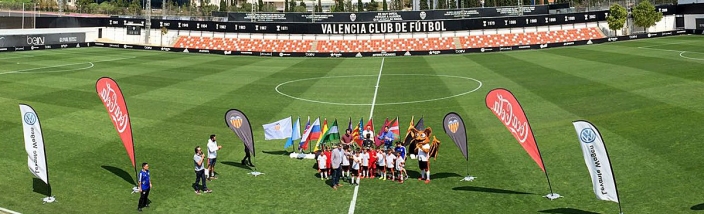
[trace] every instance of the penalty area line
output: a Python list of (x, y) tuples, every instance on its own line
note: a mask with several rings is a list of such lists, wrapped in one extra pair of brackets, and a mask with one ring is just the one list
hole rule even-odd
[[(381, 76), (382, 76), (383, 67), (385, 59), (386, 58), (382, 58), (382, 59), (378, 76), (376, 84), (372, 102), (371, 104), (371, 108), (369, 118), (371, 119), (373, 116), (374, 108), (376, 101)], [(355, 210), (356, 202), (358, 195), (359, 188), (359, 184), (355, 186), (353, 195), (348, 212), (348, 214), (353, 214)]]
[(1, 207), (0, 208), (0, 213), (1, 213), (5, 214), (3, 213), (16, 214), (21, 214), (21, 213), (14, 211)]

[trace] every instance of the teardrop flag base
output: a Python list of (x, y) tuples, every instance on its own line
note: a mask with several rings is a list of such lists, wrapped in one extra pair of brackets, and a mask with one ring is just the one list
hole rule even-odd
[(135, 187), (132, 188), (132, 193), (130, 194), (138, 193), (139, 192), (139, 188), (135, 186)]
[(247, 173), (256, 177), (260, 175), (264, 174), (264, 173), (256, 171), (251, 171), (253, 172)]
[(56, 201), (55, 197), (54, 196), (50, 196), (50, 197), (43, 198), (43, 202), (45, 202), (42, 204), (51, 203), (52, 203)]
[(545, 195), (547, 196), (543, 196), (551, 200), (553, 200), (563, 197), (560, 194), (556, 193), (551, 193), (549, 194)]
[(465, 177), (460, 181), (473, 181), (477, 178), (473, 176), (469, 176), (469, 175)]

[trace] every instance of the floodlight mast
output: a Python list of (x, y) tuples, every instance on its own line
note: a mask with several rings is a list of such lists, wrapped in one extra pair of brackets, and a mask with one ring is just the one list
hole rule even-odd
[(145, 45), (149, 45), (150, 43), (150, 39), (151, 21), (151, 0), (146, 0), (146, 11), (145, 30)]

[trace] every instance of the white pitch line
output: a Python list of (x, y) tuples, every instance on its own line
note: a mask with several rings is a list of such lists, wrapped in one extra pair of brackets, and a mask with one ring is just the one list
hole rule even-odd
[(3, 212), (13, 214), (21, 214), (21, 213), (14, 211), (4, 208), (0, 207), (0, 212)]
[(130, 57), (126, 58), (121, 58), (104, 60), (88, 62), (77, 63), (65, 64), (53, 66), (48, 66), (36, 68), (17, 70), (5, 72), (0, 73), (0, 75), (5, 74), (24, 73), (22, 72), (38, 70), (48, 68), (53, 68), (85, 64), (90, 64), (90, 66), (85, 67), (81, 68), (64, 70), (49, 71), (39, 72), (30, 72), (33, 73), (49, 73), (62, 72), (73, 71), (89, 69), (94, 67), (93, 63), (102, 62), (115, 61), (119, 60), (132, 59), (137, 57)]
[(371, 119), (373, 115), (374, 108), (376, 101), (378, 91), (379, 87), (380, 79), (382, 74), (384, 62), (384, 58), (382, 58), (382, 60), (378, 76), (375, 88), (375, 90), (373, 98), (371, 105), (370, 115), (369, 118)]
[[(385, 58), (382, 58), (382, 62), (381, 63), (378, 77), (372, 102), (371, 107), (369, 118), (371, 119), (373, 115), (374, 107), (375, 104), (378, 91), (379, 85), (380, 80), (383, 69), (384, 62)], [(359, 187), (359, 185), (355, 186), (353, 195), (348, 212), (348, 214), (354, 214)]]

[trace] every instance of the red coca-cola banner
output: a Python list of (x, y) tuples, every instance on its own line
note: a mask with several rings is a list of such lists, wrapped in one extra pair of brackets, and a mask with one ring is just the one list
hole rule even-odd
[(545, 170), (543, 161), (525, 113), (520, 104), (511, 92), (502, 88), (498, 88), (490, 91), (487, 95), (485, 99), (486, 106), (490, 109), (514, 136), (525, 150), (544, 172)]
[(105, 106), (114, 125), (121, 139), (133, 166), (136, 167), (135, 162), (134, 146), (130, 119), (124, 97), (117, 83), (112, 79), (108, 77), (101, 77), (96, 83), (96, 90), (101, 100)]

